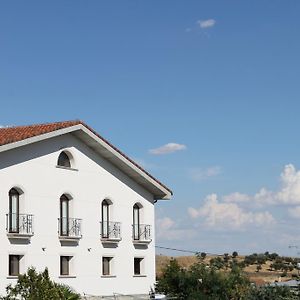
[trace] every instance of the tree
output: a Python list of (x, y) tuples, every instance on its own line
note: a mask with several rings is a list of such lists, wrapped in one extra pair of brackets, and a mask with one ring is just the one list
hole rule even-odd
[(177, 299), (188, 300), (203, 299), (212, 300), (235, 299), (241, 299), (242, 294), (251, 286), (248, 280), (238, 267), (234, 266), (229, 272), (222, 272), (212, 266), (210, 267), (206, 265), (200, 260), (189, 269), (182, 269), (179, 265), (176, 260), (171, 260), (170, 264), (163, 271), (162, 277), (158, 279), (157, 290)]
[(299, 300), (299, 296), (294, 293), (293, 293), (291, 289), (287, 287), (275, 286), (270, 286), (260, 287), (252, 286), (252, 287), (248, 292), (248, 294), (242, 299), (251, 300), (273, 300), (277, 299), (286, 300)]
[(277, 299), (286, 300), (299, 300), (299, 296), (294, 293), (290, 288), (275, 286), (259, 287), (252, 285), (237, 264), (232, 264), (231, 269), (227, 270), (218, 269), (214, 266), (218, 258), (223, 260), (219, 257), (210, 260), (210, 266), (204, 264), (202, 260), (198, 257), (198, 262), (193, 265), (188, 269), (181, 268), (176, 260), (172, 259), (167, 267), (163, 270), (163, 274), (158, 280), (156, 290), (163, 293), (172, 298), (179, 300), (265, 300), (273, 300)]
[(279, 255), (277, 253), (273, 253), (269, 255), (269, 257), (271, 260), (275, 260)]
[(257, 272), (259, 272), (262, 268), (262, 267), (259, 263), (256, 268)]
[(205, 252), (201, 252), (200, 255), (202, 260), (204, 260), (206, 256), (206, 253)]
[(80, 300), (80, 295), (75, 292), (69, 287), (65, 285), (55, 283), (50, 279), (47, 267), (42, 273), (37, 273), (34, 268), (29, 268), (25, 274), (19, 275), (17, 283), (13, 286), (14, 285), (9, 285), (6, 289), (7, 295), (1, 298), (3, 300), (14, 300), (18, 299), (35, 300)]
[(235, 258), (238, 256), (238, 252), (236, 251), (235, 250), (232, 254), (232, 257)]

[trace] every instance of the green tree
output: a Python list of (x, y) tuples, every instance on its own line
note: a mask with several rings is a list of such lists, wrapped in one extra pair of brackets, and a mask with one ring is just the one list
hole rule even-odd
[(256, 268), (257, 272), (259, 272), (262, 268), (262, 267), (259, 263)]
[(232, 254), (232, 257), (235, 258), (238, 256), (238, 252), (236, 251), (235, 250)]
[(236, 265), (229, 272), (222, 272), (213, 266), (209, 267), (200, 261), (187, 270), (181, 268), (176, 260), (172, 260), (169, 265), (164, 269), (162, 277), (158, 279), (157, 291), (162, 292), (172, 297), (176, 297), (177, 299), (192, 300), (201, 299), (214, 300), (237, 299), (241, 299), (242, 295), (250, 288), (250, 284), (247, 278), (242, 273)]
[(69, 287), (65, 285), (55, 283), (50, 279), (47, 267), (42, 273), (37, 273), (34, 268), (29, 268), (25, 274), (19, 275), (17, 283), (13, 286), (14, 285), (9, 285), (6, 289), (7, 295), (1, 298), (3, 300), (15, 300), (19, 299), (34, 300), (80, 300), (80, 295), (75, 292)]
[(240, 269), (237, 264), (232, 264), (231, 268), (227, 271), (214, 267), (218, 258), (211, 259), (209, 267), (198, 257), (198, 262), (193, 265), (188, 269), (181, 268), (176, 260), (172, 259), (169, 265), (163, 271), (163, 275), (158, 280), (157, 291), (161, 292), (178, 300), (294, 300), (299, 299), (297, 292), (293, 292), (290, 288), (286, 287), (273, 286), (259, 287), (252, 285)]

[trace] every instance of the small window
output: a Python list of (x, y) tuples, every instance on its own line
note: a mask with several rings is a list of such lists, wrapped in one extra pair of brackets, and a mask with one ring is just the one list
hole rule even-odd
[(111, 265), (112, 257), (102, 257), (102, 275), (111, 275)]
[(58, 160), (57, 165), (60, 166), (68, 168), (71, 168), (71, 164), (69, 156), (64, 152), (65, 151), (61, 152), (58, 158)]
[(141, 275), (141, 271), (142, 269), (141, 265), (142, 265), (143, 258), (134, 258), (134, 275)]
[(20, 273), (20, 264), (21, 256), (19, 255), (9, 255), (9, 276), (18, 276)]
[(60, 275), (63, 276), (70, 275), (70, 261), (72, 257), (70, 256), (61, 256), (60, 259)]

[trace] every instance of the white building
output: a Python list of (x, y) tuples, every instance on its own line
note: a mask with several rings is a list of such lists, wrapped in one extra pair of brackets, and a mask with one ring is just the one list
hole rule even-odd
[(140, 167), (81, 121), (70, 121), (57, 123), (7, 128), (0, 129), (0, 232), (0, 294), (4, 295), (7, 284), (16, 282), (17, 275), (26, 271), (28, 267), (33, 266), (40, 272), (47, 266), (52, 280), (70, 285), (79, 293), (91, 295), (136, 294), (147, 294), (155, 281), (154, 205), (158, 199), (170, 199), (173, 192)]

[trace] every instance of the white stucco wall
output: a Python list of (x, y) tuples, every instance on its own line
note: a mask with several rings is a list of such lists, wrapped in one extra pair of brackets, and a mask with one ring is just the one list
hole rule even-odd
[[(55, 281), (65, 283), (75, 288), (77, 292), (95, 295), (110, 295), (114, 293), (129, 294), (147, 294), (155, 280), (154, 221), (154, 213), (153, 196), (127, 176), (91, 150), (70, 134), (65, 135), (0, 153), (0, 239), (1, 243), (0, 252), (0, 294), (4, 294), (5, 288), (10, 282), (16, 282), (16, 279), (8, 279), (8, 254), (19, 254), (24, 255), (21, 266), (24, 271), (32, 265), (41, 271), (48, 266), (50, 275)], [(23, 242), (13, 242), (8, 239), (6, 231), (6, 214), (9, 210), (8, 191), (15, 186), (24, 192), (20, 199), (20, 213), (34, 214), (34, 234), (28, 244)], [(78, 244), (61, 244), (58, 237), (59, 199), (65, 193), (72, 196), (70, 217), (82, 218), (82, 238)], [(101, 201), (107, 197), (113, 202), (110, 221), (121, 222), (121, 229), (122, 239), (115, 248), (104, 246), (100, 240)], [(146, 247), (135, 248), (132, 241), (132, 207), (137, 201), (143, 205), (141, 224), (151, 224), (152, 236), (152, 242)], [(75, 167), (78, 171), (61, 169), (56, 167), (58, 156), (62, 149), (68, 149), (74, 158)], [(72, 264), (74, 278), (59, 278), (60, 255), (73, 255)], [(113, 273), (117, 277), (109, 278), (102, 278), (101, 256), (113, 256)], [(144, 257), (144, 277), (133, 277), (133, 257)]]

